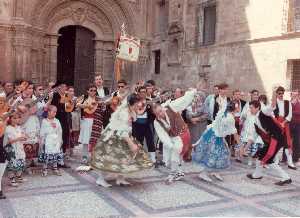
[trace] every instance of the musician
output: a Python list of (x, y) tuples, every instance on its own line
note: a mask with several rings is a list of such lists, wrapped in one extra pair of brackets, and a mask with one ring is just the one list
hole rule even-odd
[(105, 96), (109, 95), (109, 89), (105, 87), (103, 87), (103, 82), (104, 82), (101, 74), (100, 73), (96, 73), (94, 78), (94, 82), (97, 88), (97, 96), (101, 97), (105, 97)]
[[(292, 117), (292, 106), (290, 102), (291, 101), (285, 100), (283, 98), (285, 91), (284, 87), (279, 86), (276, 91), (276, 96), (272, 101), (273, 112), (276, 119), (281, 125), (284, 132), (285, 141), (284, 148), (284, 152), (286, 156), (288, 164), (288, 168), (295, 170), (297, 169), (294, 164), (293, 162), (292, 155), (292, 149), (293, 145), (292, 144), (292, 140), (290, 130), (290, 124)], [(280, 160), (279, 153), (274, 162), (279, 163), (279, 158)]]
[(146, 99), (148, 100), (152, 100), (152, 98), (156, 97), (154, 96), (155, 82), (153, 80), (149, 80), (145, 85), (146, 91)]
[[(71, 126), (70, 133), (70, 140), (69, 155), (72, 156), (73, 154), (73, 150), (76, 144), (77, 146), (78, 142), (80, 131), (81, 109), (75, 107), (75, 104), (71, 114), (71, 118), (70, 122)], [(70, 103), (74, 104), (80, 100), (80, 99), (75, 96), (74, 97), (75, 91), (73, 86), (69, 86), (67, 91), (69, 100), (73, 101)]]
[(146, 143), (148, 148), (148, 153), (152, 162), (156, 162), (155, 154), (156, 148), (155, 150), (153, 124), (155, 119), (155, 115), (153, 113), (151, 105), (146, 102), (146, 86), (142, 86), (138, 88), (138, 94), (141, 99), (141, 102), (139, 102), (138, 107), (138, 111), (136, 120), (132, 123), (132, 135), (140, 142), (138, 143), (144, 144), (144, 140), (146, 139)]
[(112, 95), (113, 96), (117, 96), (121, 98), (123, 98), (126, 94), (127, 93), (126, 90), (127, 82), (123, 79), (122, 79), (117, 82), (118, 88), (117, 86), (117, 91), (113, 92)]
[[(103, 112), (106, 108), (106, 105), (103, 103), (99, 103), (96, 110), (94, 114), (93, 121), (92, 131), (89, 144), (90, 146), (90, 150), (92, 151), (97, 142), (98, 138), (100, 138), (103, 125), (102, 122), (103, 122), (102, 118), (103, 120), (102, 114), (103, 116)], [(102, 98), (109, 95), (109, 91), (108, 88), (104, 87), (103, 86), (103, 78), (101, 74), (96, 73), (94, 82), (97, 88), (97, 93), (96, 95), (101, 98)]]
[(97, 88), (94, 84), (90, 84), (88, 87), (87, 91), (87, 95), (84, 100), (80, 103), (77, 104), (77, 108), (78, 107), (82, 109), (82, 118), (80, 128), (79, 142), (83, 147), (82, 163), (87, 165), (90, 158), (89, 149), (88, 145), (89, 145), (92, 130), (94, 114), (95, 113), (89, 114), (87, 110), (92, 109), (96, 107), (97, 108), (98, 107), (98, 103), (96, 99)]
[[(51, 91), (48, 96), (45, 98), (44, 98), (38, 102), (37, 103), (37, 115), (41, 124), (42, 120), (42, 119), (47, 117), (47, 110), (52, 101), (53, 97), (53, 93)], [(34, 93), (37, 98), (38, 98), (44, 95), (44, 91), (45, 91), (43, 86), (41, 85), (36, 85), (35, 87), (35, 91)]]
[(274, 163), (274, 159), (279, 150), (284, 146), (285, 142), (285, 137), (279, 124), (272, 118), (273, 112), (272, 107), (267, 107), (261, 108), (259, 101), (253, 101), (249, 102), (251, 114), (255, 116), (255, 123), (252, 129), (252, 138), (254, 142), (259, 135), (265, 144), (264, 147), (258, 149), (257, 154), (256, 168), (254, 173), (246, 175), (248, 178), (257, 180), (262, 179), (263, 175), (262, 171), (263, 171), (265, 165), (268, 165), (270, 169), (275, 170), (277, 175), (282, 179), (274, 184), (281, 186), (292, 183), (292, 181), (288, 174), (276, 163)]
[[(62, 128), (62, 132), (63, 142), (62, 146), (63, 150), (63, 153), (66, 153), (68, 146), (69, 148), (70, 142), (70, 113), (66, 112), (65, 109), (66, 98), (67, 90), (67, 85), (64, 83), (60, 83), (62, 84), (57, 83), (54, 87), (58, 87), (59, 85), (59, 91), (53, 94), (53, 98), (51, 104), (57, 107), (57, 113), (56, 118), (60, 121)], [(64, 165), (59, 165), (59, 167), (68, 168), (70, 167), (64, 163)]]
[(6, 81), (8, 82), (4, 82), (3, 87), (6, 94), (6, 96), (8, 96), (14, 92), (14, 86), (13, 82), (12, 82)]
[(181, 164), (182, 160), (186, 160), (190, 157), (191, 151), (191, 139), (189, 130), (186, 124), (182, 118), (180, 112), (187, 108), (192, 102), (194, 98), (196, 93), (196, 89), (190, 90), (192, 91), (187, 91), (184, 96), (171, 102), (169, 101), (162, 105), (158, 104), (154, 106), (153, 110), (156, 116), (156, 120), (154, 122), (154, 127), (157, 134), (159, 138), (163, 144), (163, 159), (167, 166), (171, 168), (171, 172), (166, 181), (168, 184), (181, 179), (185, 176), (181, 168)]

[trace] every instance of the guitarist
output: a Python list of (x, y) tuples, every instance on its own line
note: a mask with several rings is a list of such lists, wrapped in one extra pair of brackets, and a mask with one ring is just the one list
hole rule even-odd
[(92, 131), (93, 121), (94, 117), (94, 113), (90, 113), (93, 109), (98, 107), (98, 104), (96, 98), (97, 89), (96, 85), (92, 84), (91, 83), (88, 87), (87, 91), (87, 95), (83, 101), (83, 102), (77, 104), (77, 108), (78, 107), (82, 109), (82, 117), (80, 131), (79, 140), (78, 140), (81, 145), (82, 143), (83, 148), (83, 152), (82, 161), (83, 164), (88, 164), (89, 156), (89, 151), (88, 146), (89, 144)]
[[(44, 98), (38, 102), (37, 103), (37, 115), (41, 124), (42, 120), (42, 119), (47, 117), (46, 113), (47, 113), (48, 106), (50, 106), (53, 98), (53, 94), (54, 93), (50, 92), (46, 99)], [(36, 85), (35, 88), (35, 95), (37, 98), (42, 97), (45, 93), (44, 87), (41, 85)], [(50, 86), (49, 89), (51, 89)]]
[(109, 89), (107, 87), (103, 87), (103, 78), (101, 74), (100, 73), (96, 73), (94, 78), (94, 82), (97, 88), (97, 92), (96, 95), (102, 98), (109, 95)]
[[(103, 126), (103, 114), (106, 109), (108, 109), (104, 103), (99, 103), (101, 104), (98, 104), (97, 108), (94, 114), (93, 124), (92, 127), (92, 131), (89, 144), (90, 146), (90, 150), (92, 151), (97, 142), (97, 141), (101, 134)], [(97, 89), (97, 91), (96, 96), (102, 98), (109, 96), (109, 89), (105, 87), (103, 87), (103, 79), (102, 74), (98, 73), (96, 73), (94, 79), (94, 84), (96, 85)]]
[[(70, 141), (70, 113), (67, 113), (65, 110), (65, 99), (67, 91), (67, 85), (64, 83), (60, 83), (62, 84), (57, 83), (55, 86), (55, 87), (59, 86), (59, 92), (54, 93), (53, 95), (53, 99), (51, 104), (57, 107), (57, 113), (56, 118), (60, 121), (62, 128), (63, 146), (62, 144), (63, 152), (64, 153), (66, 153), (67, 148), (69, 147)], [(70, 167), (65, 164), (61, 166), (60, 165), (58, 166), (64, 168), (68, 168)]]

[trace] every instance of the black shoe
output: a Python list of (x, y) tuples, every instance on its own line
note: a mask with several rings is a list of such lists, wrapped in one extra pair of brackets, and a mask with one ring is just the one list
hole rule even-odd
[(58, 165), (58, 168), (72, 168), (68, 165), (64, 164), (65, 165)]
[(293, 170), (297, 170), (297, 167), (288, 165), (288, 168)]
[(254, 175), (251, 174), (247, 174), (247, 177), (250, 179), (255, 180), (259, 180), (263, 178), (262, 176), (260, 177), (256, 177), (256, 178), (252, 176)]
[(235, 159), (235, 160), (237, 163), (241, 163), (243, 162), (239, 159)]
[(292, 182), (292, 180), (290, 179), (282, 181), (280, 181), (275, 183), (275, 185), (282, 186), (284, 186), (286, 184), (291, 184)]
[(6, 196), (2, 193), (4, 192), (0, 191), (0, 200), (5, 199), (6, 199)]

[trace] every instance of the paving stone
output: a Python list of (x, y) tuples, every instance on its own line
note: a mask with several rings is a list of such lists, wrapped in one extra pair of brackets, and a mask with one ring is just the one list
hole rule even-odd
[(81, 191), (75, 192), (53, 194), (37, 196), (21, 198), (16, 198), (11, 200), (12, 205), (15, 210), (18, 217), (26, 218), (35, 217), (51, 218), (58, 217), (56, 218), (73, 217), (89, 217), (116, 216), (120, 215), (118, 211), (94, 193), (90, 191)]

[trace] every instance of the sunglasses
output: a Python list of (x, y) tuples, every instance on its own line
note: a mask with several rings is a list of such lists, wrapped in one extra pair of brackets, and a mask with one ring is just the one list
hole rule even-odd
[(279, 92), (278, 95), (284, 95), (284, 93), (283, 92)]
[(126, 86), (118, 86), (118, 88), (124, 88)]
[(98, 90), (94, 89), (90, 89), (89, 92), (96, 92)]

